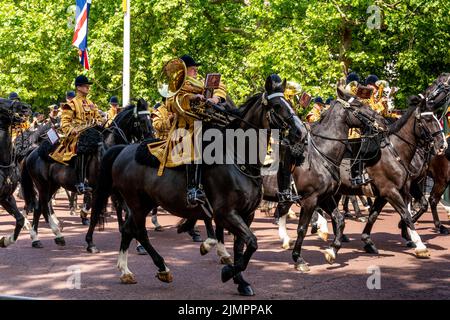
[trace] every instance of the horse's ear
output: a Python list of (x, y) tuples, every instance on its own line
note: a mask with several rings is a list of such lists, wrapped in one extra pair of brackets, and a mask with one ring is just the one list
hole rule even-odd
[(271, 76), (270, 75), (266, 78), (265, 87), (265, 91), (267, 92), (271, 92), (273, 89), (273, 84)]
[(148, 104), (146, 100), (142, 98), (141, 97), (138, 101), (138, 107), (146, 109), (147, 107), (148, 109)]
[(346, 95), (343, 88), (340, 86), (338, 86), (336, 91), (337, 93), (337, 97), (341, 99), (346, 100), (345, 97), (346, 99)]
[(282, 83), (282, 91), (284, 92), (286, 88), (287, 81), (286, 78), (285, 78)]

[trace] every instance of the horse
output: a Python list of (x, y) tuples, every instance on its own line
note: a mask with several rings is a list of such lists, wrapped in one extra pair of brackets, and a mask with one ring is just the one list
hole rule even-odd
[[(435, 153), (441, 153), (447, 146), (439, 123), (430, 109), (427, 109), (423, 99), (417, 98), (416, 102), (412, 102), (406, 113), (396, 122), (389, 126), (389, 132), (385, 137), (385, 141), (380, 149), (380, 156), (378, 161), (366, 164), (367, 172), (372, 180), (370, 184), (376, 197), (374, 203), (369, 212), (368, 220), (363, 231), (362, 240), (365, 244), (364, 249), (367, 253), (379, 253), (370, 237), (370, 233), (377, 216), (388, 201), (399, 214), (408, 227), (405, 231), (410, 234), (416, 247), (415, 253), (418, 258), (429, 258), (429, 253), (416, 231), (412, 220), (410, 188), (411, 178), (414, 173), (409, 165), (416, 151), (418, 145), (434, 143)], [(359, 195), (364, 194), (363, 186), (355, 187), (351, 185), (349, 174), (349, 162), (341, 167), (341, 186), (338, 192), (337, 199), (342, 194), (353, 194)], [(334, 261), (330, 259), (330, 264)]]
[[(407, 242), (407, 246), (415, 248), (416, 258), (428, 258), (430, 254), (415, 230), (411, 209), (411, 184), (420, 174), (420, 169), (416, 170), (410, 165), (419, 146), (439, 155), (443, 153), (447, 146), (441, 125), (433, 112), (438, 109), (447, 101), (450, 90), (448, 83), (450, 74), (442, 74), (437, 79), (422, 95), (410, 97), (410, 106), (402, 118), (389, 125), (388, 136), (386, 136), (384, 146), (380, 150), (379, 160), (366, 165), (369, 175), (373, 180), (370, 185), (375, 188), (376, 200), (370, 210), (368, 220), (362, 235), (362, 240), (365, 244), (364, 249), (367, 253), (377, 254), (378, 250), (369, 235), (377, 217), (386, 203), (389, 202), (400, 215), (401, 219), (399, 226), (402, 230), (401, 235)], [(342, 194), (364, 194), (362, 187), (356, 188), (352, 187), (348, 176), (349, 168), (341, 167), (341, 187), (336, 199)], [(328, 261), (333, 263), (333, 258)]]
[[(150, 243), (145, 226), (146, 216), (155, 206), (160, 206), (174, 215), (194, 221), (198, 219), (212, 221), (202, 207), (189, 208), (186, 199), (186, 175), (184, 170), (165, 168), (163, 176), (157, 176), (158, 168), (142, 164), (136, 161), (136, 155), (139, 145), (131, 145), (125, 147), (117, 146), (110, 149), (105, 155), (102, 161), (99, 182), (93, 194), (94, 198), (90, 229), (94, 228), (96, 221), (103, 211), (108, 197), (113, 192), (119, 192), (128, 205), (130, 212), (121, 230), (121, 241), (118, 260), (118, 267), (121, 272), (120, 280), (124, 283), (136, 283), (135, 275), (128, 269), (127, 258), (128, 249), (132, 239), (136, 238), (151, 257), (158, 270), (156, 277), (162, 282), (172, 282), (173, 276), (163, 259)], [(226, 282), (233, 278), (238, 287), (239, 294), (247, 296), (254, 295), (253, 287), (241, 275), (246, 269), (253, 254), (258, 249), (256, 237), (249, 228), (254, 218), (254, 212), (262, 198), (261, 168), (263, 159), (258, 159), (254, 165), (247, 160), (242, 164), (236, 164), (236, 153), (231, 164), (217, 164), (203, 165), (202, 183), (210, 205), (213, 218), (217, 228), (226, 228), (235, 236), (234, 245), (234, 264), (223, 266), (220, 280)], [(256, 94), (248, 99), (241, 108), (232, 112), (235, 118), (226, 128), (238, 130), (246, 135), (256, 129), (278, 129), (289, 130), (289, 141), (301, 144), (306, 136), (306, 129), (283, 95), (287, 80), (282, 81), (278, 75), (271, 75), (266, 79), (264, 92)], [(92, 233), (87, 233), (86, 238), (89, 247), (95, 246), (92, 237)], [(250, 148), (248, 139), (243, 140), (247, 152)], [(264, 147), (258, 139), (257, 147), (265, 153)]]
[[(296, 189), (300, 197), (301, 211), (297, 231), (297, 239), (292, 254), (295, 269), (301, 272), (309, 272), (309, 267), (301, 255), (301, 247), (314, 211), (319, 206), (329, 214), (335, 217), (333, 227), (336, 232), (336, 236), (330, 248), (326, 249), (325, 254), (331, 254), (340, 247), (343, 227), (343, 218), (338, 210), (332, 210), (332, 203), (327, 206), (321, 205), (327, 201), (331, 200), (338, 189), (340, 184), (339, 167), (345, 153), (349, 128), (364, 128), (369, 127), (375, 130), (384, 130), (383, 124), (378, 122), (379, 116), (374, 111), (338, 86), (337, 93), (339, 98), (333, 101), (329, 109), (324, 112), (319, 122), (312, 124), (308, 139), (308, 146), (305, 152), (306, 160), (300, 166), (296, 166), (293, 172), (293, 177)], [(286, 214), (291, 204), (278, 204), (277, 209), (279, 219), (279, 233), (285, 247), (289, 246), (290, 240), (286, 230)]]
[[(447, 235), (449, 234), (449, 230), (440, 222), (439, 216), (437, 210), (437, 206), (450, 182), (450, 151), (448, 148), (445, 155), (435, 155), (431, 157), (431, 159), (422, 173), (416, 180), (412, 182), (411, 189), (412, 189), (411, 193), (415, 200), (420, 202), (420, 208), (413, 216), (413, 222), (417, 222), (420, 217), (428, 210), (428, 202), (429, 202), (431, 208), (433, 220), (436, 229), (440, 234)], [(428, 201), (424, 195), (423, 184), (425, 182), (427, 177), (431, 177), (434, 183), (428, 199)], [(417, 156), (417, 166), (425, 162)], [(450, 143), (449, 138), (446, 143)]]
[[(64, 165), (51, 160), (46, 157), (46, 152), (39, 148), (32, 151), (25, 159), (21, 176), (21, 182), (23, 189), (26, 206), (37, 202), (33, 200), (36, 196), (34, 185), (38, 192), (39, 200), (34, 208), (33, 221), (32, 248), (42, 248), (43, 246), (39, 239), (37, 234), (40, 215), (43, 214), (46, 221), (48, 221), (52, 230), (55, 235), (55, 243), (60, 246), (65, 246), (65, 240), (63, 236), (57, 219), (53, 211), (50, 200), (60, 187), (72, 192), (76, 192), (76, 175), (75, 168), (70, 165)], [(95, 187), (97, 180), (101, 155), (107, 148), (119, 143), (128, 143), (132, 141), (141, 139), (152, 135), (152, 130), (149, 111), (147, 103), (142, 99), (135, 105), (133, 104), (126, 107), (116, 118), (110, 128), (92, 128), (87, 130), (89, 135), (93, 136), (97, 139), (93, 131), (98, 131), (103, 142), (98, 146), (97, 151), (92, 156), (87, 166), (87, 172), (86, 176), (89, 184)]]
[(14, 101), (0, 98), (0, 185), (0, 203), (8, 213), (14, 217), (16, 221), (15, 228), (13, 234), (9, 236), (0, 238), (0, 247), (6, 247), (16, 242), (22, 228), (25, 226), (30, 229), (30, 224), (27, 219), (20, 211), (17, 207), (16, 201), (13, 194), (17, 187), (19, 179), (19, 171), (18, 164), (12, 141), (12, 130), (13, 126), (24, 122), (31, 112), (31, 108), (27, 105), (19, 101)]

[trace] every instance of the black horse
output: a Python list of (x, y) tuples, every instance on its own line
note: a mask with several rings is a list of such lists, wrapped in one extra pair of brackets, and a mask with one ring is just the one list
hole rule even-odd
[[(186, 176), (184, 170), (166, 168), (162, 176), (157, 175), (158, 168), (140, 164), (135, 157), (139, 144), (123, 147), (117, 146), (112, 148), (106, 153), (101, 166), (100, 182), (93, 194), (94, 198), (91, 222), (91, 228), (95, 227), (96, 220), (102, 213), (109, 195), (114, 192), (121, 193), (131, 211), (121, 230), (122, 236), (119, 254), (118, 266), (122, 273), (121, 281), (125, 283), (136, 283), (135, 277), (127, 267), (127, 252), (131, 241), (134, 237), (142, 244), (158, 268), (157, 279), (166, 282), (171, 282), (173, 278), (163, 259), (150, 244), (145, 226), (146, 216), (156, 206), (160, 206), (175, 215), (195, 221), (197, 219), (212, 221), (200, 207), (188, 208), (186, 200)], [(233, 278), (241, 295), (253, 295), (253, 289), (243, 278), (242, 273), (247, 267), (252, 255), (257, 249), (257, 239), (249, 227), (254, 217), (254, 212), (262, 198), (262, 183), (260, 174), (261, 158), (254, 164), (247, 163), (236, 165), (236, 157), (232, 164), (220, 164), (204, 165), (203, 174), (203, 185), (211, 206), (216, 226), (227, 229), (235, 236), (234, 247), (234, 264), (225, 266), (222, 270), (222, 281), (225, 282)], [(252, 130), (275, 128), (289, 130), (290, 142), (300, 142), (306, 137), (306, 130), (288, 102), (283, 97), (286, 82), (281, 80), (276, 74), (266, 78), (265, 91), (252, 97), (239, 109), (234, 114), (236, 118), (227, 129), (242, 129), (246, 134)], [(86, 239), (89, 247), (93, 247), (92, 233), (88, 233)], [(250, 149), (248, 139), (245, 139), (245, 151)], [(261, 148), (261, 143), (256, 144)]]
[(15, 229), (13, 234), (7, 237), (0, 238), (0, 247), (6, 247), (14, 243), (17, 239), (22, 228), (26, 224), (30, 225), (26, 218), (22, 214), (17, 207), (13, 194), (17, 187), (19, 179), (19, 170), (15, 150), (14, 152), (12, 141), (12, 130), (13, 126), (25, 122), (31, 111), (29, 106), (19, 101), (13, 101), (0, 98), (0, 203), (8, 213), (12, 215), (16, 221)]
[[(39, 240), (37, 235), (38, 225), (41, 214), (43, 214), (45, 220), (49, 222), (51, 228), (55, 235), (55, 244), (62, 246), (66, 245), (57, 219), (53, 212), (50, 200), (57, 190), (61, 187), (72, 192), (76, 192), (76, 174), (74, 166), (70, 165), (67, 166), (53, 161), (48, 157), (48, 151), (43, 143), (40, 148), (33, 150), (25, 159), (21, 176), (21, 182), (23, 189), (26, 206), (36, 203), (35, 198), (36, 197), (34, 185), (38, 192), (38, 198), (37, 204), (34, 208), (33, 228), (36, 232), (32, 234), (32, 246), (36, 248), (42, 248), (42, 244)], [(110, 128), (92, 128), (87, 131), (89, 136), (97, 138), (99, 134), (103, 141), (92, 155), (87, 167), (87, 172), (86, 176), (89, 184), (95, 187), (99, 170), (100, 159), (102, 154), (107, 148), (119, 143), (128, 143), (152, 136), (152, 130), (150, 116), (147, 103), (142, 99), (135, 105), (127, 106), (116, 118)]]

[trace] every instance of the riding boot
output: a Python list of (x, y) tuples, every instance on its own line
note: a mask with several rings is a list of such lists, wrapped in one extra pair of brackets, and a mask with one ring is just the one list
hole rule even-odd
[(191, 208), (195, 207), (199, 204), (204, 204), (206, 201), (206, 196), (203, 190), (201, 183), (201, 166), (198, 164), (186, 164), (187, 182), (187, 199), (188, 207)]
[(87, 167), (85, 159), (85, 155), (78, 155), (76, 159), (76, 163), (75, 168), (77, 175), (77, 183), (75, 186), (77, 190), (78, 194), (85, 194), (89, 192), (92, 192), (92, 188), (89, 187), (86, 182), (86, 167)]
[(280, 146), (280, 159), (279, 168), (277, 174), (278, 190), (279, 190), (277, 194), (279, 203), (291, 203), (299, 201), (299, 196), (292, 193), (291, 176), (291, 159), (290, 152), (286, 146)]
[(351, 168), (351, 182), (352, 186), (358, 186), (363, 184), (363, 179), (361, 175), (361, 162), (360, 160), (356, 160), (352, 163)]

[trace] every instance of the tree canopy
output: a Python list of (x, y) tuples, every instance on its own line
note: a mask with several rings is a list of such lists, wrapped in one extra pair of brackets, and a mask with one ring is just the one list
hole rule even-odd
[[(400, 88), (397, 105), (402, 106), (408, 95), (420, 93), (439, 73), (450, 70), (450, 9), (447, 0), (409, 0), (403, 1), (381, 0), (296, 0), (131, 0), (132, 38), (131, 76), (132, 96), (145, 98), (153, 102), (160, 98), (156, 89), (156, 80), (163, 64), (170, 59), (187, 53), (203, 63), (199, 73), (220, 72), (232, 98), (239, 102), (260, 88), (269, 73), (277, 73), (283, 78), (299, 82), (306, 91), (313, 95), (320, 95), (325, 99), (334, 95), (337, 81), (349, 70), (355, 71), (364, 77), (372, 73)], [(63, 0), (52, 2), (37, 0), (18, 1), (0, 0), (0, 95), (4, 97), (14, 90), (37, 111), (63, 99), (65, 91), (72, 89), (74, 78), (82, 72), (95, 80), (92, 90), (92, 100), (105, 109), (110, 95), (121, 96), (122, 66), (123, 13), (121, 0), (92, 0), (89, 28), (89, 50), (91, 70), (86, 73), (79, 62), (77, 49), (72, 46), (74, 11), (69, 8), (75, 4), (74, 0)]]

